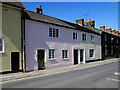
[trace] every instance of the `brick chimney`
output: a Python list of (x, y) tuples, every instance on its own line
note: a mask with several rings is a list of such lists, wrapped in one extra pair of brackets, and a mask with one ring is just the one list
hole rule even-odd
[(116, 35), (119, 36), (119, 31), (116, 31)]
[(108, 27), (106, 28), (106, 32), (111, 33), (111, 29), (112, 28)]
[(105, 31), (105, 26), (104, 25), (100, 25), (100, 29), (104, 31)]
[(89, 20), (86, 22), (87, 26), (93, 27), (94, 28), (95, 27), (95, 23), (94, 19), (90, 20)]
[(39, 7), (35, 8), (35, 12), (40, 13), (38, 14), (43, 14), (43, 10), (41, 4)]
[(76, 24), (83, 26), (84, 26), (84, 19), (78, 19), (80, 20), (76, 20)]

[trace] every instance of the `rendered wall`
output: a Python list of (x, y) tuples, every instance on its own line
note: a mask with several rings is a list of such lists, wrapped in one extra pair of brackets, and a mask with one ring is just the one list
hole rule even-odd
[[(26, 49), (26, 67), (27, 71), (32, 70), (36, 70), (38, 69), (37, 56), (37, 49), (45, 49), (45, 64), (46, 68), (50, 68), (59, 66), (72, 65), (74, 63), (74, 59), (73, 50), (76, 49), (85, 49), (85, 60), (88, 60), (101, 59), (101, 36), (95, 34), (95, 43), (93, 43), (90, 41), (90, 37), (91, 33), (87, 33), (85, 32), (87, 35), (87, 41), (85, 42), (81, 41), (81, 35), (84, 32), (79, 31), (78, 30), (74, 30), (67, 28), (57, 26), (44, 23), (34, 21), (30, 20), (25, 20), (25, 29)], [(50, 28), (54, 28), (59, 29), (60, 35), (60, 37), (58, 38), (52, 38), (48, 36), (49, 27)], [(48, 55), (48, 50), (50, 49), (55, 49), (55, 59), (49, 60)], [(89, 58), (89, 49), (95, 49), (95, 53), (96, 53), (94, 58)], [(62, 59), (62, 50), (68, 50), (68, 59)], [(77, 41), (72, 39), (72, 36), (73, 32), (77, 32), (78, 34), (79, 39)]]
[(5, 52), (4, 53), (0, 53), (0, 54), (2, 57), (1, 62), (2, 60), (2, 71), (0, 68), (0, 72), (11, 71), (11, 52), (20, 52), (19, 65), (20, 66), (19, 69), (22, 69), (21, 58), (21, 11), (18, 9), (17, 9), (10, 7), (6, 6), (2, 6), (2, 38), (4, 38), (5, 50)]

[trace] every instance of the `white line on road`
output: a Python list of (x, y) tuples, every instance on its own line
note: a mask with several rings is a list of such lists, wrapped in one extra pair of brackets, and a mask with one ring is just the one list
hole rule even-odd
[(120, 82), (120, 80), (108, 78), (106, 78), (106, 79), (114, 81)]

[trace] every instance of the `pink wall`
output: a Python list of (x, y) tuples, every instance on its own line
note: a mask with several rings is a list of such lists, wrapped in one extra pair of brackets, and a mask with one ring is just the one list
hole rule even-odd
[[(34, 21), (30, 20), (25, 20), (25, 28), (26, 48), (26, 67), (27, 71), (32, 70), (37, 70), (38, 68), (37, 60), (36, 55), (36, 50), (39, 49), (45, 49), (45, 67), (47, 68), (58, 67), (56, 66), (72, 65), (74, 63), (73, 58), (73, 52), (74, 48), (80, 49), (81, 48), (85, 48), (85, 60), (87, 60), (100, 59), (101, 57), (101, 39), (99, 35), (95, 35), (95, 43), (92, 43), (91, 44), (89, 36), (92, 34), (84, 32), (87, 34), (87, 42), (85, 42), (81, 41), (81, 35), (83, 32), (77, 30), (73, 30), (68, 28), (52, 25), (44, 23)], [(59, 29), (60, 34), (59, 36), (61, 37), (57, 38), (52, 38), (48, 36), (48, 32), (49, 28), (54, 28)], [(51, 60), (49, 60), (48, 55), (48, 50), (51, 49), (55, 49), (55, 59)], [(89, 59), (89, 55), (88, 51), (90, 48), (94, 48), (96, 52), (95, 57), (91, 59), (90, 57)], [(62, 59), (62, 50), (68, 50), (68, 59)], [(72, 39), (72, 33), (77, 31), (79, 39), (77, 41)]]

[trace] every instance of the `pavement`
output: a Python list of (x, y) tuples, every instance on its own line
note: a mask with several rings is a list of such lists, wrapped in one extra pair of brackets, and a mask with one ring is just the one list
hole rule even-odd
[(19, 80), (22, 79), (29, 78), (37, 76), (43, 76), (50, 75), (58, 73), (66, 72), (71, 71), (82, 69), (84, 69), (92, 67), (101, 65), (106, 64), (107, 64), (120, 61), (120, 58), (116, 58), (112, 59), (108, 59), (99, 61), (91, 62), (84, 64), (80, 64), (68, 66), (58, 67), (49, 69), (41, 70), (34, 71), (28, 72), (24, 72), (12, 73), (0, 75), (0, 83), (3, 82), (1, 83), (13, 81), (15, 80)]

